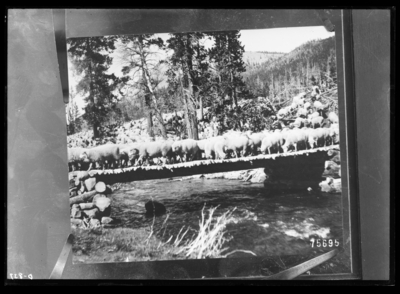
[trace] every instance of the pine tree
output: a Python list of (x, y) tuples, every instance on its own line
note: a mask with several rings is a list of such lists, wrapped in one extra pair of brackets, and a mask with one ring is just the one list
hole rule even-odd
[(107, 120), (109, 112), (116, 108), (117, 96), (113, 93), (120, 80), (113, 74), (108, 74), (107, 72), (112, 62), (112, 58), (108, 55), (115, 49), (115, 37), (90, 37), (69, 39), (68, 42), (69, 47), (68, 52), (77, 75), (81, 77), (76, 87), (77, 94), (87, 95), (84, 99), (87, 103), (84, 109), (85, 112), (83, 117), (93, 129), (93, 134), (95, 138), (99, 137), (99, 127)]
[(203, 103), (203, 96), (208, 93), (212, 85), (210, 82), (210, 74), (207, 67), (209, 66), (207, 52), (201, 41), (205, 36), (203, 33), (182, 33), (177, 34), (171, 34), (167, 41), (168, 47), (172, 52), (170, 59), (168, 74), (169, 85), (172, 92), (176, 91), (181, 92), (182, 101), (184, 106), (185, 116), (188, 137), (194, 139), (198, 140), (197, 115), (197, 107), (202, 111)]
[(71, 88), (69, 102), (66, 106), (67, 120), (67, 130), (69, 135), (77, 132), (80, 131), (80, 122), (77, 118), (81, 115), (80, 114), (78, 106), (75, 101), (74, 97), (75, 95), (75, 91)]
[[(240, 37), (240, 31), (227, 31), (223, 32), (213, 32), (208, 34), (214, 39), (214, 45), (210, 52), (210, 56), (216, 68), (217, 73), (220, 78), (220, 88), (222, 97), (228, 95), (233, 104), (237, 107), (238, 93), (242, 93), (241, 89), (245, 87), (245, 84), (242, 77), (242, 73), (246, 71), (245, 64), (243, 60), (244, 46), (242, 46), (239, 39)], [(252, 66), (256, 66), (255, 62)]]
[(156, 38), (152, 35), (146, 34), (145, 35), (131, 36), (124, 36), (120, 38), (121, 44), (120, 50), (121, 54), (121, 60), (125, 65), (122, 69), (124, 76), (123, 81), (128, 84), (132, 84), (139, 92), (138, 96), (144, 100), (144, 104), (146, 107), (148, 132), (150, 137), (154, 137), (153, 126), (153, 114), (154, 114), (159, 124), (162, 136), (166, 139), (167, 135), (162, 115), (162, 108), (160, 104), (160, 98), (157, 94), (157, 85), (161, 82), (157, 77), (161, 64), (153, 60), (154, 55), (158, 53), (157, 50), (162, 49), (164, 45), (161, 38)]

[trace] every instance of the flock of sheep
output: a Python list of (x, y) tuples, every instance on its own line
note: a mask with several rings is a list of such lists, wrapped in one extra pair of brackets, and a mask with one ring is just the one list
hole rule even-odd
[(92, 147), (84, 147), (68, 148), (68, 159), (71, 170), (86, 168), (89, 164), (89, 170), (98, 165), (101, 169), (156, 164), (167, 164), (205, 159), (225, 159), (233, 157), (248, 156), (296, 151), (310, 149), (339, 143), (339, 135), (338, 116), (333, 112), (328, 112), (329, 105), (323, 105), (319, 100), (318, 89), (313, 89), (310, 102), (305, 100), (306, 93), (302, 93), (293, 98), (292, 104), (277, 111), (276, 121), (283, 121), (285, 117), (296, 114), (295, 120), (286, 126), (272, 130), (266, 130), (258, 133), (230, 131), (220, 136), (199, 140), (188, 139), (182, 140), (164, 140), (148, 142), (113, 143), (109, 142), (103, 145)]

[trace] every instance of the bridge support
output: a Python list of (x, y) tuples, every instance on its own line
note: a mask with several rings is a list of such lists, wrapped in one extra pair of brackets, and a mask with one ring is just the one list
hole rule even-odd
[(304, 190), (310, 188), (313, 190), (319, 190), (319, 183), (325, 179), (322, 176), (325, 170), (325, 163), (329, 158), (328, 152), (318, 152), (314, 153), (310, 153), (307, 155), (288, 157), (281, 157), (271, 161), (268, 161), (264, 170), (267, 177), (264, 183), (264, 187), (271, 192), (293, 190)]

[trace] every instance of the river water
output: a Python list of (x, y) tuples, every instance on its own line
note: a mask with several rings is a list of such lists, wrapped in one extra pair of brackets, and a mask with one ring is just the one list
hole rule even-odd
[[(118, 227), (135, 228), (144, 228), (153, 225), (155, 229), (163, 227), (158, 233), (158, 237), (164, 241), (171, 236), (176, 236), (181, 229), (189, 227), (188, 237), (195, 234), (199, 227), (199, 222), (203, 208), (217, 207), (214, 216), (218, 216), (229, 210), (233, 210), (231, 222), (226, 226), (226, 235), (231, 240), (224, 245), (231, 251), (239, 249), (250, 251), (258, 256), (313, 255), (319, 250), (326, 251), (331, 248), (317, 248), (311, 246), (310, 238), (321, 238), (337, 240), (341, 245), (343, 241), (341, 194), (331, 194), (306, 191), (287, 193), (268, 194), (262, 183), (254, 184), (237, 180), (217, 179), (201, 179), (181, 180), (155, 180), (127, 183), (112, 194), (113, 202), (112, 217), (119, 221)], [(161, 202), (167, 209), (167, 214), (154, 218), (139, 213), (135, 208), (152, 199)]]

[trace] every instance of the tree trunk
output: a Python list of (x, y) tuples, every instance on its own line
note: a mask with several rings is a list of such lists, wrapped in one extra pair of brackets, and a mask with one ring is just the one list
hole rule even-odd
[(233, 87), (233, 101), (235, 105), (236, 109), (238, 107), (237, 98), (236, 87)]
[(145, 84), (146, 89), (148, 93), (149, 100), (150, 100), (148, 105), (151, 106), (150, 101), (153, 102), (153, 108), (155, 112), (156, 118), (157, 118), (159, 122), (162, 135), (165, 139), (167, 139), (167, 135), (166, 130), (160, 109), (157, 106), (157, 100), (156, 96), (154, 92), (153, 86), (151, 83), (151, 79), (146, 60), (144, 55), (143, 46), (143, 40), (141, 36), (139, 36), (139, 45), (140, 55), (142, 74)]
[(189, 93), (185, 96), (188, 98), (186, 99), (188, 107), (187, 106), (188, 112), (188, 118), (190, 123), (191, 135), (190, 139), (198, 140), (197, 116), (197, 113), (196, 108), (194, 104), (191, 100), (191, 97), (193, 100), (193, 85), (191, 77), (189, 72), (187, 72), (188, 84)]
[(199, 96), (200, 112), (200, 120), (201, 122), (204, 118), (203, 107), (203, 100), (202, 96)]
[(167, 133), (166, 128), (164, 124), (164, 119), (163, 121), (162, 113), (158, 111), (156, 111), (156, 117), (159, 122), (161, 133), (162, 137), (165, 139), (167, 139)]
[(73, 197), (69, 199), (70, 203), (70, 206), (74, 205), (72, 204), (77, 204), (89, 201), (95, 196), (98, 192), (94, 190), (94, 191), (89, 192), (82, 194), (78, 196)]
[(153, 138), (154, 136), (153, 128), (152, 111), (150, 110), (148, 110), (147, 115), (147, 131), (149, 136)]
[(98, 128), (99, 128), (100, 125), (99, 124), (96, 120), (93, 124), (93, 134), (94, 138), (98, 138), (100, 137), (100, 133)]

